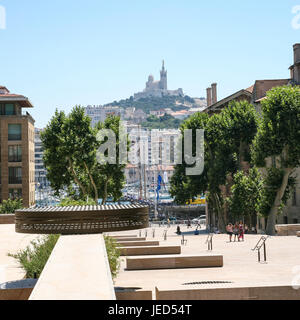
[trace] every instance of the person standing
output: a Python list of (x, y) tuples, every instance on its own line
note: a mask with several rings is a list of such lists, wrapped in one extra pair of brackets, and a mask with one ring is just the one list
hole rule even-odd
[(239, 227), (237, 222), (236, 222), (233, 228), (234, 239), (234, 243), (235, 242), (239, 235)]
[(239, 228), (239, 233), (238, 240), (239, 242), (241, 238), (243, 242), (244, 240), (244, 227), (242, 221), (240, 221), (238, 228)]
[(227, 232), (227, 233), (229, 236), (230, 242), (232, 242), (233, 229), (233, 225), (230, 223), (229, 223), (226, 228)]

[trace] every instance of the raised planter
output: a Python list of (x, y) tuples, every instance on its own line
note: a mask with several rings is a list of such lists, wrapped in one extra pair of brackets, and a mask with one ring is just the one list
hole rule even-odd
[(98, 233), (131, 230), (147, 228), (149, 226), (148, 213), (148, 207), (137, 205), (107, 205), (105, 206), (84, 206), (62, 207), (51, 207), (22, 209), (16, 211), (16, 232), (20, 233), (39, 234), (94, 234)]
[(278, 236), (294, 236), (298, 234), (296, 233), (300, 231), (300, 224), (284, 224), (282, 225), (276, 225), (275, 228), (277, 232)]
[(15, 214), (0, 214), (0, 224), (15, 224)]

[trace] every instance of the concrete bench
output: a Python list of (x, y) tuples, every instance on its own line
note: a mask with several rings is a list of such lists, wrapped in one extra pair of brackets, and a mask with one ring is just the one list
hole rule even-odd
[(240, 300), (238, 301), (252, 300), (300, 300), (300, 292), (289, 285), (269, 286), (271, 285), (251, 286), (250, 287), (244, 286), (237, 286), (233, 284), (229, 285), (222, 285), (223, 288), (218, 285), (213, 285), (212, 287), (204, 286), (204, 288), (198, 288), (195, 286), (190, 286), (190, 288), (166, 288), (156, 287), (156, 300), (231, 300)]
[(131, 247), (142, 246), (159, 246), (159, 241), (130, 241), (128, 242), (124, 241), (120, 241), (119, 240), (118, 245), (122, 247), (126, 247), (131, 246)]
[(172, 256), (163, 256), (157, 257), (153, 256), (147, 257), (130, 257), (126, 259), (127, 265), (127, 270), (138, 270), (161, 269), (165, 269), (188, 268), (194, 268), (217, 267), (223, 267), (223, 255), (184, 255), (178, 256), (174, 255)]
[(130, 241), (145, 241), (148, 239), (144, 237), (140, 237), (142, 238), (113, 238), (118, 242), (122, 242), (127, 241), (125, 242)]
[(300, 231), (300, 224), (284, 224), (282, 225), (276, 225), (275, 228), (277, 232), (278, 236), (293, 236), (298, 234), (296, 233)]
[(110, 237), (115, 238), (137, 238), (137, 235), (131, 235), (133, 234), (129, 235), (109, 235)]
[(132, 256), (151, 255), (155, 255), (176, 254), (180, 254), (181, 252), (181, 246), (151, 246), (149, 247), (125, 247), (121, 248), (121, 256)]

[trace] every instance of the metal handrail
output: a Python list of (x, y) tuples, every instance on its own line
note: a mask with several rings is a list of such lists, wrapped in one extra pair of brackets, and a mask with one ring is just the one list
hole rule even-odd
[(182, 235), (181, 245), (182, 243), (182, 245), (186, 245), (187, 243), (187, 239), (184, 238), (184, 235)]
[(167, 234), (168, 230), (164, 230), (163, 237), (166, 242), (167, 239)]
[(208, 244), (208, 251), (212, 251), (213, 249), (213, 243), (212, 239), (213, 241), (213, 235), (215, 234), (211, 233), (210, 234), (209, 233), (206, 241), (205, 244)]
[(260, 251), (262, 247), (264, 251), (264, 262), (268, 261), (267, 260), (266, 249), (266, 243), (267, 239), (271, 237), (272, 236), (262, 236), (259, 240), (256, 245), (252, 250), (253, 251), (257, 251), (258, 253), (258, 262), (262, 261), (261, 260), (261, 258)]

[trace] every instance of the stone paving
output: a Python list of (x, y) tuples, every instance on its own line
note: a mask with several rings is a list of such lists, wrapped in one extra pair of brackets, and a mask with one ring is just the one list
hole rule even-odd
[[(283, 237), (274, 236), (267, 240), (267, 263), (258, 263), (257, 252), (252, 250), (262, 235), (245, 235), (245, 242), (229, 242), (229, 236), (222, 234), (213, 236), (213, 254), (222, 254), (224, 257), (224, 267), (220, 268), (149, 270), (131, 271), (124, 270), (126, 257), (122, 257), (120, 273), (115, 281), (115, 285), (119, 287), (136, 287), (155, 292), (155, 286), (159, 286), (160, 289), (185, 289), (241, 287), (245, 286), (252, 287), (257, 286), (292, 285), (297, 276), (298, 269), (298, 279), (300, 276), (300, 239), (295, 236)], [(188, 244), (182, 247), (182, 254), (208, 254), (206, 241), (207, 237), (203, 230), (196, 236), (185, 226), (181, 226), (181, 230), (184, 234)], [(159, 240), (161, 245), (180, 245), (182, 237), (175, 234), (176, 226), (172, 226), (168, 231), (168, 236), (166, 241), (163, 240), (163, 233), (166, 227), (156, 227), (155, 238), (152, 237), (152, 228), (148, 228), (148, 240)], [(205, 281), (225, 281), (231, 283), (218, 284), (184, 285), (184, 283), (199, 282)], [(126, 231), (118, 234), (126, 235)], [(143, 229), (142, 236), (146, 233)], [(135, 233), (139, 236), (139, 230)], [(134, 234), (131, 230), (130, 235)]]
[(33, 235), (19, 234), (15, 232), (15, 224), (10, 224), (8, 225), (0, 225), (1, 244), (0, 245), (0, 284), (9, 281), (14, 281), (24, 279), (25, 273), (18, 263), (17, 260), (7, 255), (9, 253), (15, 254), (20, 250), (25, 248), (32, 240), (37, 238), (37, 235)]

